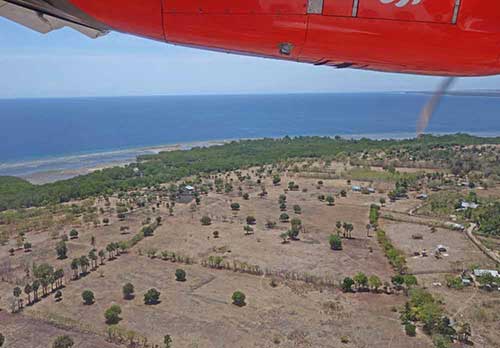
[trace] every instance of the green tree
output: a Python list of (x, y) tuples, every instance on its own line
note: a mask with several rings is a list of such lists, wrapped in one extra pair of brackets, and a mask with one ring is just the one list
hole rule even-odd
[(396, 288), (402, 288), (400, 287), (404, 284), (405, 278), (404, 280), (404, 276), (400, 275), (396, 275), (391, 278), (391, 281)]
[(134, 292), (135, 290), (133, 284), (129, 283), (127, 283), (123, 286), (122, 290), (123, 296), (124, 299), (129, 300), (133, 298), (134, 296)]
[(58, 302), (62, 300), (62, 293), (59, 289), (55, 294), (55, 297), (54, 295), (56, 302)]
[(91, 290), (84, 290), (82, 293), (82, 298), (84, 302), (85, 305), (91, 305), (93, 304), (95, 299), (94, 294)]
[(20, 297), (22, 293), (22, 291), (20, 287), (15, 287), (13, 290), (13, 294), (16, 299), (17, 303), (18, 310), (19, 309), (21, 308), (21, 301)]
[(85, 275), (87, 272), (89, 265), (90, 267), (90, 262), (87, 256), (84, 255), (80, 257), (80, 266), (83, 274)]
[(159, 291), (153, 288), (152, 288), (145, 293), (144, 298), (144, 303), (147, 305), (154, 305), (158, 303), (159, 303), (160, 293)]
[(405, 331), (407, 335), (412, 337), (416, 336), (416, 326), (413, 324), (408, 322), (408, 323), (405, 324)]
[(381, 287), (382, 283), (379, 277), (375, 275), (373, 275), (369, 277), (368, 282), (369, 286), (376, 292), (378, 292), (379, 288)]
[(74, 258), (76, 259), (73, 259), (70, 266), (73, 271), (73, 277), (74, 279), (78, 279), (79, 277), (79, 273), (80, 259), (78, 258)]
[(234, 305), (241, 307), (246, 305), (245, 299), (246, 301), (246, 297), (244, 293), (240, 291), (235, 291), (232, 296), (232, 300)]
[(329, 206), (333, 206), (335, 201), (334, 197), (332, 195), (328, 195), (326, 198), (326, 200)]
[(177, 281), (182, 282), (186, 281), (186, 272), (182, 269), (177, 269), (175, 273), (176, 279)]
[(203, 216), (200, 221), (203, 226), (207, 226), (211, 224), (211, 218), (207, 216)]
[(79, 235), (79, 233), (76, 229), (72, 229), (69, 234), (72, 240), (73, 239), (77, 239)]
[(254, 225), (256, 222), (256, 218), (253, 216), (247, 216), (246, 221), (248, 225)]
[(28, 296), (28, 304), (31, 304), (31, 293), (33, 290), (32, 285), (28, 283), (25, 287), (24, 289), (24, 293)]
[(105, 256), (105, 252), (102, 248), (98, 253), (98, 257), (99, 255), (101, 265), (105, 264), (104, 263)]
[(341, 238), (337, 235), (331, 235), (329, 238), (329, 243), (332, 250), (342, 250), (342, 242)]
[(106, 324), (111, 325), (115, 325), (121, 320), (120, 315), (122, 312), (121, 307), (118, 305), (114, 304), (109, 308), (105, 311), (104, 315), (106, 322)]
[(289, 220), (289, 215), (285, 213), (282, 213), (279, 218), (280, 221), (283, 222), (288, 222)]
[(357, 285), (358, 289), (362, 289), (367, 287), (368, 283), (368, 277), (362, 272), (358, 272), (354, 277), (353, 279)]
[(37, 279), (35, 280), (34, 280), (32, 284), (33, 294), (33, 301), (36, 302), (38, 301), (38, 291), (41, 285), (39, 280)]
[(281, 181), (281, 179), (279, 175), (274, 175), (273, 178), (273, 184), (275, 185), (279, 185)]
[(57, 258), (60, 259), (66, 259), (67, 257), (67, 251), (68, 251), (66, 243), (63, 241), (61, 241), (56, 244), (56, 250)]
[(240, 208), (240, 204), (235, 202), (236, 203), (232, 203), (230, 206), (233, 211), (238, 211)]
[(349, 277), (345, 277), (341, 285), (343, 291), (346, 292), (350, 292), (352, 291), (352, 287), (355, 283), (353, 279)]
[(52, 348), (70, 348), (74, 346), (74, 342), (72, 338), (66, 335), (62, 335), (64, 336), (58, 336), (53, 343)]

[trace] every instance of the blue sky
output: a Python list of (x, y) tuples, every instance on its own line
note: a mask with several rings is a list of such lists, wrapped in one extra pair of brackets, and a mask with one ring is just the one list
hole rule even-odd
[[(29, 30), (0, 17), (0, 98), (147, 95), (271, 93), (326, 92), (427, 90), (433, 90), (440, 80), (430, 77), (347, 70), (337, 71), (328, 67), (318, 67), (302, 64), (204, 51), (174, 46), (117, 33), (95, 40), (90, 39), (70, 29), (64, 29), (44, 35)], [(456, 84), (455, 89), (494, 89), (500, 87), (500, 76), (495, 77), (462, 79)]]

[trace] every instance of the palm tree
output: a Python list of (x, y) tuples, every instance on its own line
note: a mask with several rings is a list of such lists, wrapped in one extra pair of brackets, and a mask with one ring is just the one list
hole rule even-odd
[(98, 258), (95, 252), (95, 250), (91, 250), (88, 255), (89, 260), (90, 258), (92, 269), (96, 269), (97, 267), (97, 260)]
[(336, 223), (336, 227), (337, 235), (341, 236), (340, 235), (341, 230), (342, 226), (342, 222), (341, 221), (337, 221)]
[(87, 270), (90, 265), (89, 259), (85, 255), (80, 257), (80, 264), (82, 271), (83, 274), (86, 274), (87, 272)]
[(64, 276), (64, 270), (62, 269), (57, 269), (54, 274), (54, 275), (56, 279), (56, 287), (58, 288), (62, 287), (63, 284), (62, 284)]
[(32, 301), (37, 302), (38, 300), (38, 290), (40, 286), (40, 282), (39, 280), (35, 280), (32, 285), (33, 294), (34, 300)]
[(46, 296), (47, 292), (47, 290), (49, 283), (48, 279), (44, 277), (45, 278), (41, 278), (40, 281), (42, 288), (42, 295), (45, 296)]
[(98, 255), (100, 258), (101, 265), (105, 264), (104, 263), (105, 256), (105, 252), (104, 250), (100, 250), (98, 253)]
[(74, 279), (78, 279), (79, 275), (78, 271), (80, 263), (80, 259), (76, 258), (72, 260), (71, 265), (71, 269), (73, 270), (74, 274)]
[(25, 293), (28, 297), (28, 305), (32, 304), (31, 303), (31, 293), (33, 290), (31, 284), (28, 283), (25, 287), (24, 290)]
[(351, 234), (354, 228), (352, 224), (348, 223), (350, 224), (347, 224), (346, 228), (347, 234), (349, 239), (352, 238), (352, 234)]
[(21, 304), (20, 296), (22, 293), (22, 291), (20, 287), (15, 287), (13, 290), (13, 294), (14, 296), (17, 300), (18, 309), (20, 309), (22, 307)]

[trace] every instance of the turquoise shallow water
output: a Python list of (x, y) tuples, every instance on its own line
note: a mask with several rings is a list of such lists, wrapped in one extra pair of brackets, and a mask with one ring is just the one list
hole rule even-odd
[[(340, 135), (344, 136), (365, 135), (373, 137), (410, 137), (415, 134), (416, 120), (422, 107), (428, 99), (429, 95), (413, 93), (350, 93), (344, 94), (250, 95), (230, 96), (185, 96), (97, 98), (0, 100), (0, 175), (17, 175), (41, 171), (67, 169), (96, 166), (102, 163), (129, 161), (139, 154), (147, 152), (144, 148), (161, 145), (225, 139), (276, 137), (287, 135)], [(447, 133), (464, 132), (482, 135), (500, 135), (500, 98), (472, 96), (446, 96), (429, 126), (428, 132)]]

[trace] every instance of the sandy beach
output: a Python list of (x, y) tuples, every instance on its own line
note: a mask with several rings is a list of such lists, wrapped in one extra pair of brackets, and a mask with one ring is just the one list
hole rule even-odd
[(139, 148), (69, 156), (58, 157), (29, 161), (0, 164), (0, 175), (6, 175), (17, 176), (37, 185), (64, 180), (112, 167), (123, 166), (135, 162), (138, 156), (181, 150), (188, 150), (194, 147), (206, 147), (220, 145), (233, 140), (223, 140), (200, 141), (185, 143), (173, 144)]

